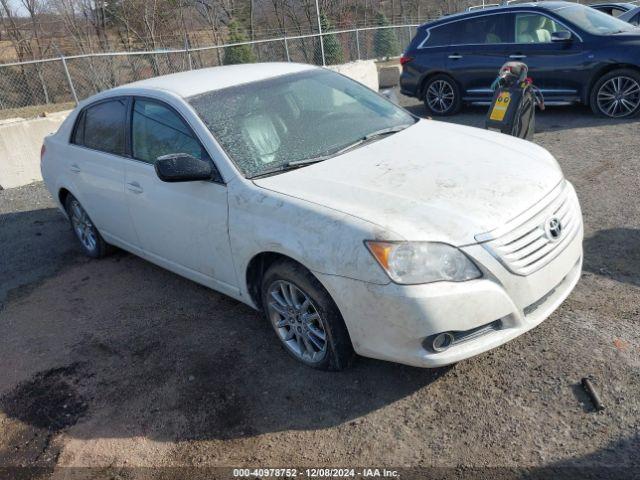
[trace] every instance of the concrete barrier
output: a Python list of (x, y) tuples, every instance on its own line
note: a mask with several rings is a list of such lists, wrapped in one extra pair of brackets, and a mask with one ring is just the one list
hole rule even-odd
[(375, 62), (374, 60), (365, 60), (363, 61), (359, 61), (326, 67), (333, 70), (357, 81), (378, 92), (378, 74)]
[(25, 185), (42, 179), (40, 171), (40, 150), (45, 136), (56, 131), (70, 111), (64, 111), (49, 114), (45, 117), (28, 120), (20, 119), (11, 119), (0, 122), (0, 186), (5, 189)]
[[(42, 179), (40, 171), (40, 150), (44, 137), (50, 133), (55, 132), (66, 117), (70, 111), (50, 113), (45, 117), (27, 120), (18, 118), (0, 121), (0, 186), (5, 189), (25, 185)], [(333, 70), (362, 83), (372, 89), (378, 91), (378, 74), (375, 62), (371, 61), (360, 61), (327, 67)]]

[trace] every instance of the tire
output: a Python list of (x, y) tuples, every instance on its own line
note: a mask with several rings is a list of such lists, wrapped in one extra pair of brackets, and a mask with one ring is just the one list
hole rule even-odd
[(111, 252), (111, 246), (105, 242), (85, 210), (77, 199), (72, 195), (68, 193), (65, 203), (65, 208), (73, 231), (84, 253), (91, 258), (102, 258)]
[[(423, 101), (428, 114), (435, 116), (449, 116), (458, 113), (462, 106), (462, 101), (460, 89), (456, 81), (446, 74), (438, 74), (428, 79), (423, 88)], [(447, 97), (452, 94), (452, 98)]]
[(341, 315), (335, 303), (319, 281), (305, 268), (299, 264), (289, 260), (280, 260), (270, 266), (263, 277), (261, 291), (263, 311), (266, 317), (284, 348), (292, 357), (310, 367), (322, 370), (339, 371), (349, 366), (353, 358), (354, 354), (349, 335)]
[[(590, 105), (594, 113), (599, 116), (611, 118), (630, 118), (636, 116), (640, 111), (640, 73), (631, 69), (618, 69), (610, 72), (602, 76), (594, 85), (590, 93)], [(627, 93), (626, 97), (620, 97), (626, 99), (626, 103), (619, 100), (618, 106), (612, 106), (616, 99), (613, 95), (619, 92), (622, 94)]]

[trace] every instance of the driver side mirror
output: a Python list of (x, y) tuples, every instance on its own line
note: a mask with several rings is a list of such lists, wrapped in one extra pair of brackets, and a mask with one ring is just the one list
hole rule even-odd
[(561, 30), (561, 31), (552, 32), (551, 35), (551, 41), (554, 42), (569, 42), (572, 40), (572, 36), (571, 32), (565, 30)]
[(211, 162), (198, 159), (186, 153), (177, 153), (158, 157), (154, 165), (157, 176), (161, 181), (168, 182), (184, 182), (206, 180), (211, 180), (213, 177), (213, 168)]

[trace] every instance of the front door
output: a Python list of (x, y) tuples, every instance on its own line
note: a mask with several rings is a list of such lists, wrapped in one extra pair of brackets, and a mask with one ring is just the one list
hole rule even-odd
[(523, 62), (529, 66), (529, 75), (533, 80), (534, 84), (541, 89), (546, 100), (575, 98), (577, 101), (582, 77), (581, 70), (586, 66), (582, 41), (572, 32), (572, 40), (565, 42), (552, 42), (551, 37), (554, 32), (568, 29), (545, 14), (525, 12), (513, 15), (514, 21), (515, 43), (509, 47), (509, 59)]
[(222, 291), (231, 292), (238, 289), (231, 257), (228, 233), (227, 187), (222, 182), (202, 181), (171, 183), (163, 182), (157, 177), (153, 164), (158, 157), (169, 154), (186, 153), (201, 159), (212, 160), (189, 126), (174, 109), (159, 101), (135, 97), (132, 109), (131, 122), (131, 132), (132, 160), (128, 163), (125, 174), (125, 191), (130, 213), (144, 252), (152, 260), (178, 273)]

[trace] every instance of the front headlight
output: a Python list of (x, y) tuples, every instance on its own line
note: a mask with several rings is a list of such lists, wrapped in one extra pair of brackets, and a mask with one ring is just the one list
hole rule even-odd
[(482, 277), (481, 273), (474, 263), (460, 250), (448, 244), (431, 242), (390, 242), (366, 241), (365, 243), (372, 254), (394, 282), (401, 284), (419, 284), (440, 281), (449, 281), (460, 282)]

